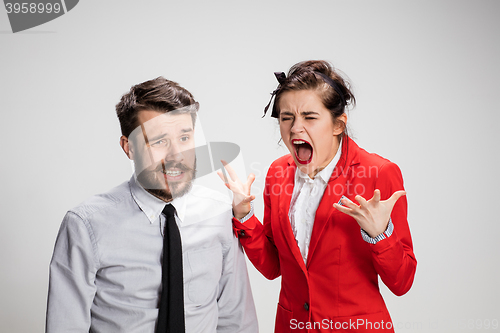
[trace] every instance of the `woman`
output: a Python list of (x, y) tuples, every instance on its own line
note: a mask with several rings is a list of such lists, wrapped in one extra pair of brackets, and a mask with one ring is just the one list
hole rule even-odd
[(275, 332), (328, 332), (332, 331), (373, 332), (393, 332), (392, 321), (378, 288), (378, 276), (395, 295), (403, 295), (410, 289), (415, 274), (416, 264), (407, 217), (407, 205), (401, 173), (397, 165), (384, 158), (361, 149), (347, 134), (346, 127), (347, 117), (345, 108), (356, 103), (346, 81), (326, 61), (305, 61), (292, 66), (288, 75), (275, 73), (280, 84), (274, 92), (275, 100), (271, 116), (278, 118), (282, 140), (291, 153), (274, 161), (268, 172), (264, 193), (265, 208), (263, 226), (251, 212), (250, 202), (255, 197), (250, 194), (250, 187), (255, 177), (251, 174), (246, 183), (242, 183), (231, 168), (225, 165), (230, 176), (225, 185), (234, 192), (233, 208), (235, 217), (233, 224), (247, 255), (257, 269), (269, 280), (282, 275), (282, 284), (277, 312)]

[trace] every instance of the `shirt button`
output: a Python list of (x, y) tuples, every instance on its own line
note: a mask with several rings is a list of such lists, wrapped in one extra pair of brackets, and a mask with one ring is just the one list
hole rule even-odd
[(307, 312), (309, 309), (309, 305), (306, 301), (306, 303), (304, 303), (304, 308)]
[(239, 234), (240, 234), (241, 237), (245, 237), (246, 235), (245, 231), (244, 230), (240, 230)]

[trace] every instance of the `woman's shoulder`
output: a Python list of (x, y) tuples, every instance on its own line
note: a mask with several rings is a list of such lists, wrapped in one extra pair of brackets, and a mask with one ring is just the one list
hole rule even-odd
[(279, 167), (282, 166), (286, 167), (290, 165), (292, 163), (294, 163), (293, 158), (290, 153), (285, 155), (280, 157), (274, 161), (273, 162), (270, 167), (271, 168)]
[(392, 164), (396, 164), (390, 160), (375, 153), (369, 152), (366, 150), (360, 147), (353, 141), (351, 141), (354, 145), (355, 155), (356, 155), (354, 159), (362, 165), (370, 165), (379, 167), (383, 167), (383, 166)]
[(291, 166), (293, 167), (295, 164), (293, 158), (290, 153), (280, 157), (274, 161), (272, 163), (269, 168), (267, 173), (268, 177), (271, 176), (275, 178), (279, 178), (283, 177), (286, 173), (286, 170)]
[(383, 178), (386, 176), (401, 178), (402, 176), (401, 171), (398, 165), (390, 160), (375, 153), (368, 152), (368, 151), (356, 145), (356, 155), (353, 162), (354, 170), (358, 173), (362, 171), (366, 172), (366, 174), (373, 175), (377, 179), (381, 177)]

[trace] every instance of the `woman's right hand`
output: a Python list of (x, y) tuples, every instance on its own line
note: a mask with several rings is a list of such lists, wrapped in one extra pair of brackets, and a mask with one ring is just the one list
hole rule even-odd
[(216, 172), (225, 184), (227, 188), (233, 192), (233, 213), (235, 218), (239, 220), (246, 216), (250, 212), (251, 208), (251, 201), (255, 199), (255, 195), (251, 195), (251, 186), (255, 179), (255, 176), (252, 172), (248, 177), (246, 183), (241, 182), (233, 168), (225, 161), (221, 160), (222, 164), (229, 175), (229, 178), (224, 175), (220, 169)]

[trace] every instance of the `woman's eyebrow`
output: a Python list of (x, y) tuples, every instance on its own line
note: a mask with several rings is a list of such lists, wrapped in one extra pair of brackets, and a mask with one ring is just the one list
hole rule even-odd
[(312, 115), (319, 115), (319, 113), (314, 111), (303, 111), (302, 110), (301, 115), (305, 116)]

